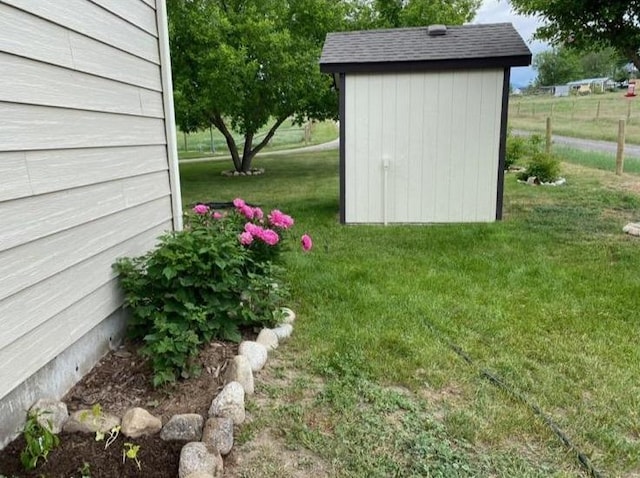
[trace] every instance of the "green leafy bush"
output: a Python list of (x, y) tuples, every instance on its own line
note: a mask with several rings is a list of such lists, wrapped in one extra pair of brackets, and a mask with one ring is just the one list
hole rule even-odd
[(541, 151), (535, 152), (529, 157), (525, 171), (518, 174), (517, 179), (526, 180), (530, 177), (536, 177), (541, 182), (552, 182), (558, 179), (560, 172), (560, 162), (557, 156)]
[(507, 136), (505, 156), (505, 169), (508, 169), (525, 156), (528, 150), (526, 137), (518, 136), (514, 136), (509, 132)]
[(157, 247), (141, 257), (119, 259), (114, 266), (119, 273), (122, 287), (125, 293), (125, 306), (131, 310), (131, 317), (128, 327), (130, 338), (142, 340), (141, 353), (150, 358), (154, 372), (153, 383), (157, 386), (199, 373), (196, 357), (201, 346), (215, 338), (233, 341), (241, 340), (240, 327), (269, 325), (274, 322), (274, 311), (278, 310), (286, 290), (276, 283), (281, 269), (276, 265), (282, 246), (281, 234), (293, 224), (293, 219), (279, 211), (272, 211), (267, 220), (259, 209), (248, 207), (243, 200), (233, 212), (226, 214), (210, 210), (206, 205), (197, 205), (193, 211), (185, 216), (185, 230), (162, 235)]

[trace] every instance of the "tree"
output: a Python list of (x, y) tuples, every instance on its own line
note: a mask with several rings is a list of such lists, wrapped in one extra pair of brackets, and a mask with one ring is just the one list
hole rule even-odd
[(575, 51), (561, 47), (536, 54), (533, 61), (533, 67), (538, 71), (536, 82), (538, 86), (548, 86), (564, 84), (570, 81), (580, 79), (583, 75), (583, 70), (580, 61), (580, 57)]
[[(308, 119), (324, 119), (337, 115), (337, 96), (331, 88), (332, 77), (320, 73), (318, 63), (322, 43), (327, 32), (339, 28), (344, 18), (343, 3), (337, 0), (182, 0), (168, 0), (170, 43), (176, 103), (176, 121), (185, 132), (215, 126), (223, 135), (237, 171), (249, 171), (254, 157), (270, 140), (279, 126), (289, 117), (300, 123)], [(271, 120), (275, 121), (264, 138), (257, 142), (255, 137), (259, 129)], [(232, 133), (233, 129), (244, 136), (242, 155)]]
[(540, 16), (547, 23), (537, 29), (536, 36), (557, 46), (564, 45), (571, 46), (581, 50), (591, 50), (598, 47), (610, 46), (640, 69), (640, 22), (638, 14), (640, 10), (640, 0), (509, 0), (517, 13)]
[(474, 17), (482, 1), (480, 0), (358, 0), (347, 1), (351, 8), (351, 28), (359, 29), (382, 28), (414, 27), (435, 24), (460, 24), (471, 21)]

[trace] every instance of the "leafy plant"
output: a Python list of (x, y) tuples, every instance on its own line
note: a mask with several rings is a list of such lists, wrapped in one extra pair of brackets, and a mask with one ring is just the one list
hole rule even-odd
[(91, 472), (90, 465), (88, 462), (84, 462), (82, 466), (78, 468), (78, 472), (80, 473), (81, 478), (91, 478)]
[(536, 152), (530, 156), (525, 171), (518, 174), (518, 179), (526, 180), (530, 177), (536, 177), (541, 182), (552, 182), (558, 179), (560, 171), (560, 162), (557, 156), (551, 153), (541, 152)]
[(150, 358), (154, 371), (153, 381), (155, 386), (175, 381), (178, 377), (186, 378), (201, 372), (196, 360), (200, 346), (216, 338), (234, 341), (241, 340), (239, 327), (271, 324), (286, 290), (276, 285), (279, 269), (276, 265), (283, 242), (281, 236), (293, 223), (293, 218), (275, 210), (265, 219), (262, 212), (245, 204), (243, 200), (237, 200), (237, 209), (229, 214), (210, 211), (207, 206), (200, 204), (185, 216), (185, 230), (161, 236), (158, 247), (141, 257), (120, 259), (114, 266), (120, 274), (121, 284), (126, 294), (125, 305), (131, 309), (132, 315), (129, 325), (129, 335), (144, 342), (141, 353)]
[(509, 132), (507, 136), (505, 156), (505, 169), (508, 169), (525, 156), (527, 152), (527, 143), (526, 138), (519, 136), (515, 136)]
[(133, 444), (125, 441), (123, 449), (123, 465), (127, 459), (134, 460), (139, 470), (141, 470), (141, 463), (137, 456), (140, 449), (140, 445)]
[(23, 435), (26, 445), (20, 455), (21, 463), (26, 470), (32, 470), (36, 467), (40, 458), (46, 460), (48, 455), (53, 449), (59, 445), (59, 437), (52, 432), (52, 424), (51, 420), (47, 420), (48, 426), (43, 426), (39, 419), (44, 412), (40, 412), (30, 411), (27, 416), (27, 420), (23, 429)]

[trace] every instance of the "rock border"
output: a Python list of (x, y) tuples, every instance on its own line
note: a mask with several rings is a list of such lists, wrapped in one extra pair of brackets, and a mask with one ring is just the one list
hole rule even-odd
[(250, 176), (257, 176), (261, 175), (265, 173), (265, 168), (253, 168), (248, 171), (226, 170), (221, 173), (222, 176), (227, 177)]
[(269, 353), (276, 349), (281, 341), (285, 340), (291, 335), (296, 314), (289, 308), (282, 307), (283, 320), (273, 329), (265, 328), (261, 330), (256, 341), (245, 341), (240, 344), (238, 355), (233, 358), (224, 376), (224, 387), (212, 400), (207, 416), (191, 413), (173, 415), (163, 426), (160, 418), (139, 407), (130, 408), (120, 417), (92, 409), (78, 410), (69, 416), (65, 402), (47, 398), (38, 399), (31, 408), (29, 412), (38, 412), (47, 419), (46, 424), (56, 433), (62, 431), (89, 434), (102, 433), (107, 434), (116, 429), (125, 436), (132, 438), (159, 433), (163, 441), (184, 441), (180, 456), (178, 478), (221, 478), (223, 474), (223, 456), (229, 454), (234, 444), (234, 425), (239, 425), (245, 421), (245, 398), (254, 394), (254, 381), (253, 372), (262, 369), (266, 364)]

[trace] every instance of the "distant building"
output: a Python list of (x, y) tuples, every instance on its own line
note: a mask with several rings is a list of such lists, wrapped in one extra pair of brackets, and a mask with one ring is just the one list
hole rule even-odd
[(567, 85), (573, 91), (575, 91), (579, 94), (598, 93), (602, 93), (606, 91), (615, 89), (616, 83), (608, 77), (602, 77), (600, 78), (589, 78), (568, 82)]

